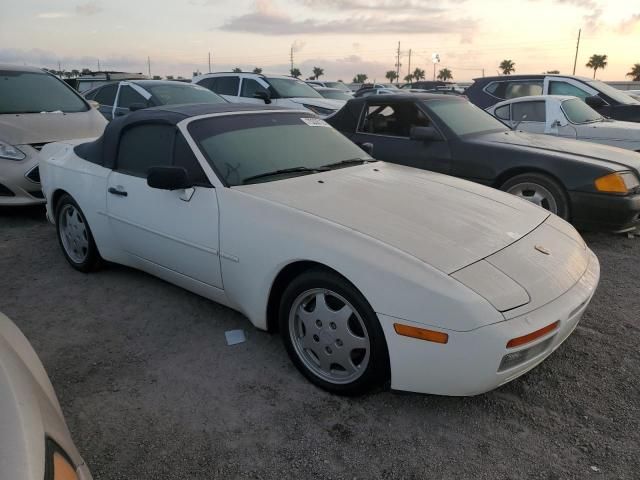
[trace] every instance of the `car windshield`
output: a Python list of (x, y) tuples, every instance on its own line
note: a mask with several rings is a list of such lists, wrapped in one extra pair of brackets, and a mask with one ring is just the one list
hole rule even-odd
[(350, 91), (350, 90), (344, 83), (340, 82), (324, 82), (326, 87), (340, 89), (346, 91)]
[(605, 119), (597, 112), (578, 98), (562, 101), (562, 109), (570, 122), (576, 124), (581, 124), (599, 122)]
[(160, 83), (159, 84), (150, 86), (146, 84), (144, 86), (161, 105), (189, 104), (194, 103), (210, 103), (214, 104), (221, 103), (227, 103), (223, 98), (209, 90), (198, 85), (186, 83), (182, 84), (178, 83), (174, 84)]
[[(278, 180), (294, 175), (313, 173), (330, 165), (357, 159), (372, 160), (365, 152), (325, 122), (313, 116), (295, 113), (250, 114), (208, 118), (192, 122), (188, 128), (190, 133), (214, 170), (230, 186)], [(281, 174), (263, 175), (284, 170), (289, 170)]]
[(347, 101), (353, 98), (353, 96), (348, 94), (341, 90), (333, 89), (335, 90), (319, 90), (319, 93), (325, 98), (339, 100), (343, 100)]
[(85, 102), (73, 89), (60, 80), (53, 76), (45, 73), (5, 70), (0, 70), (0, 114), (38, 113), (45, 112), (60, 112), (71, 113), (88, 111), (90, 107)]
[(268, 77), (267, 80), (276, 92), (279, 97), (284, 98), (293, 98), (297, 97), (304, 98), (322, 98), (322, 96), (313, 88), (304, 82), (300, 80), (292, 78), (286, 78)]
[(465, 135), (509, 130), (504, 124), (488, 113), (467, 101), (463, 101), (443, 98), (442, 99), (425, 102), (426, 107), (430, 110), (455, 134), (459, 136)]
[(594, 80), (586, 83), (595, 89), (600, 91), (615, 101), (621, 104), (639, 104), (639, 102), (624, 92), (604, 83), (600, 81)]

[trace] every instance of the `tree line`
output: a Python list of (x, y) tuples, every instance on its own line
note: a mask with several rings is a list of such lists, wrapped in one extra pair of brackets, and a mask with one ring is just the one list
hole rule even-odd
[[(605, 54), (592, 54), (585, 66), (588, 68), (593, 70), (593, 78), (595, 79), (597, 71), (605, 69), (608, 64), (608, 56)], [(509, 59), (505, 59), (498, 65), (503, 75), (509, 75), (515, 72), (515, 62)], [(632, 66), (630, 71), (626, 75), (626, 77), (630, 77), (633, 81), (640, 81), (640, 63), (637, 63)], [(550, 74), (559, 74), (559, 70), (551, 70), (543, 73)]]

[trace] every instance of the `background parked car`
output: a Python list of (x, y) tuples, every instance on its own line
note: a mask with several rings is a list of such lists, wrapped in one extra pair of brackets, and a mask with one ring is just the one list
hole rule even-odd
[(84, 74), (76, 78), (65, 79), (66, 82), (81, 93), (84, 93), (100, 86), (121, 81), (130, 80), (142, 80), (149, 79), (149, 77), (141, 73), (136, 73), (113, 71), (98, 71)]
[(3, 479), (20, 480), (91, 480), (92, 476), (73, 442), (54, 390), (42, 364), (29, 342), (15, 324), (0, 312), (0, 471)]
[(89, 91), (85, 93), (85, 99), (96, 101), (99, 105), (98, 109), (109, 122), (115, 117), (126, 115), (131, 111), (156, 106), (178, 104), (203, 103), (226, 103), (225, 99), (203, 87), (189, 83), (174, 81), (150, 80), (138, 80), (136, 81), (125, 81), (108, 84)]
[(465, 90), (465, 94), (471, 102), (481, 108), (485, 109), (501, 101), (524, 96), (547, 95), (561, 95), (578, 97), (604, 116), (625, 121), (640, 122), (640, 102), (631, 97), (626, 93), (600, 81), (577, 76), (533, 74), (535, 75), (516, 75), (487, 77), (475, 79), (473, 84)]
[(561, 137), (593, 142), (636, 151), (640, 151), (640, 123), (619, 121), (605, 118), (578, 98), (569, 96), (548, 96), (539, 96), (522, 97), (502, 102), (490, 107), (487, 111), (513, 128), (517, 125), (519, 129), (527, 132), (553, 135)]
[(96, 137), (102, 133), (106, 124), (104, 118), (93, 108), (72, 88), (58, 78), (37, 68), (11, 65), (0, 65), (0, 205), (23, 205), (44, 203), (44, 197), (41, 190), (38, 162), (38, 153), (46, 143), (73, 138)]
[(409, 89), (432, 90), (441, 87), (450, 87), (455, 84), (448, 82), (440, 81), (438, 80), (434, 81), (420, 80), (422, 81), (417, 81), (409, 83), (404, 84), (399, 88), (404, 89)]
[(290, 108), (304, 108), (321, 116), (326, 116), (334, 113), (344, 105), (344, 101), (327, 99), (323, 97), (318, 92), (303, 81), (292, 77), (284, 76), (247, 73), (212, 73), (198, 76), (192, 79), (193, 83), (203, 86), (220, 95), (228, 101), (234, 103), (270, 104), (281, 107)]
[(602, 145), (513, 131), (489, 114), (459, 96), (414, 94), (372, 96), (350, 100), (340, 112), (326, 120), (358, 145), (370, 144), (377, 159), (457, 176), (498, 188), (526, 199), (572, 222), (579, 227), (617, 231), (633, 229), (640, 223), (640, 157), (637, 153)]
[(379, 87), (371, 88), (362, 88), (355, 92), (353, 96), (356, 98), (369, 96), (382, 95), (396, 94), (407, 93), (412, 93), (404, 91), (396, 88)]
[(349, 91), (349, 93), (345, 92), (346, 91), (342, 89), (319, 87), (314, 87), (323, 97), (328, 99), (344, 101), (345, 102), (353, 98), (353, 93)]
[(352, 93), (351, 89), (345, 84), (343, 82), (335, 81), (337, 82), (330, 81), (308, 80), (307, 79), (306, 83), (315, 88), (320, 87), (336, 89), (342, 90), (344, 92), (348, 94)]

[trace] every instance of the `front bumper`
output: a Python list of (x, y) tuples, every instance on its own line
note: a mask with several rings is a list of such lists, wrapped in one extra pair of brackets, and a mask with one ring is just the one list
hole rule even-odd
[(29, 145), (22, 145), (17, 147), (26, 154), (26, 158), (19, 161), (0, 159), (0, 206), (9, 205), (17, 206), (43, 204), (45, 201), (41, 188), (38, 169), (39, 151)]
[[(538, 365), (563, 343), (576, 327), (588, 305), (597, 287), (600, 273), (599, 262), (593, 253), (589, 252), (590, 256), (588, 268), (578, 282), (560, 297), (533, 311), (518, 317), (465, 332), (440, 330), (449, 334), (448, 344), (439, 344), (397, 335), (392, 324), (400, 323), (425, 329), (424, 325), (384, 315), (378, 315), (384, 330), (389, 352), (391, 369), (391, 385), (393, 389), (432, 394), (455, 396), (470, 396), (487, 392), (516, 378)], [(560, 322), (558, 328), (532, 342), (517, 348), (506, 349), (507, 341), (541, 329), (556, 321)], [(543, 347), (535, 356), (510, 368), (500, 370), (502, 360), (505, 355), (535, 346)]]
[(594, 193), (574, 192), (569, 192), (572, 212), (572, 222), (577, 228), (585, 230), (602, 230), (615, 232), (630, 231), (640, 226), (640, 194), (621, 196)]

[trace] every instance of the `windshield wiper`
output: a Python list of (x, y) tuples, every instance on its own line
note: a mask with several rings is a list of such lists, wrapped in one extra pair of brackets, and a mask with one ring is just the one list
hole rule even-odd
[(354, 159), (343, 160), (341, 161), (324, 165), (320, 168), (330, 169), (338, 167), (353, 165), (358, 165), (378, 161), (374, 159), (354, 158)]
[(253, 180), (274, 176), (292, 173), (317, 173), (330, 170), (329, 168), (321, 167), (312, 168), (303, 166), (297, 166), (299, 167), (294, 167), (267, 172), (248, 177), (243, 180), (243, 185)]

